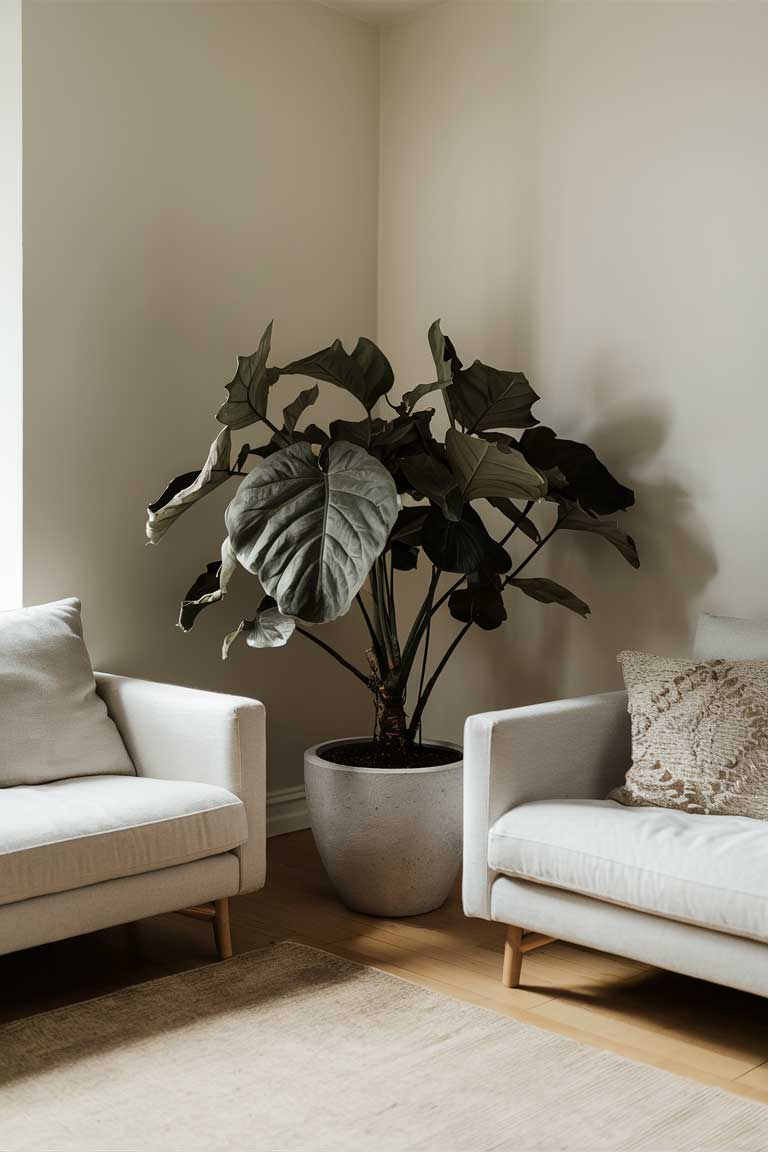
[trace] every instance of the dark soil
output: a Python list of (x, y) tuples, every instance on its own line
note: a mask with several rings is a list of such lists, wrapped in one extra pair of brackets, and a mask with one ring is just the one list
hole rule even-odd
[(373, 741), (350, 742), (344, 744), (326, 745), (318, 749), (318, 756), (331, 762), (347, 766), (381, 769), (414, 769), (430, 767), (456, 762), (462, 760), (462, 752), (442, 746), (414, 744), (406, 748), (404, 754), (397, 748), (391, 745)]

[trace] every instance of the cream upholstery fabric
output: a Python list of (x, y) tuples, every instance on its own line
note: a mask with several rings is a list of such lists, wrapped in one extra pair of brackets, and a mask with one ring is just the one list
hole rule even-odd
[(0, 954), (10, 952), (183, 908), (237, 894), (240, 876), (239, 862), (233, 852), (227, 852), (189, 863), (103, 882), (0, 906)]
[(464, 851), (463, 896), (466, 915), (490, 918), (490, 889), (496, 873), (488, 864), (488, 840), (491, 827), (510, 808), (536, 799), (570, 797), (581, 798), (604, 797), (610, 788), (622, 782), (630, 760), (629, 720), (625, 692), (615, 692), (472, 716), (466, 721), (464, 737)]
[(253, 891), (263, 887), (266, 870), (266, 779), (265, 708), (256, 700), (124, 677), (96, 673), (98, 691), (106, 703), (140, 776), (147, 778), (204, 782), (226, 788), (243, 802), (247, 814), (248, 838), (238, 849), (241, 868), (241, 892)]
[(224, 789), (212, 785), (144, 779), (133, 776), (99, 776), (5, 790), (0, 801), (0, 905), (163, 868), (217, 854), (242, 844), (249, 837), (245, 809), (236, 796)]
[(106, 774), (133, 774), (133, 767), (116, 729), (96, 691), (95, 679), (83, 640), (79, 601), (71, 599), (49, 604), (0, 613), (0, 787), (36, 784), (73, 777)]
[(698, 978), (712, 981), (768, 997), (768, 971), (766, 945), (752, 940), (655, 916), (556, 888), (500, 876), (493, 885), (491, 919), (517, 925), (581, 945), (624, 956)]
[(664, 808), (626, 808), (609, 800), (550, 800), (524, 804), (504, 814), (491, 829), (489, 840), (489, 864), (497, 871), (707, 928), (768, 942), (768, 823), (737, 816), (700, 816)]

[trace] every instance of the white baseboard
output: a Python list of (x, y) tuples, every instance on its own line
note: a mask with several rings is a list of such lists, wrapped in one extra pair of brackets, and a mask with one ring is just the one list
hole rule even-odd
[(304, 790), (300, 785), (292, 788), (276, 789), (267, 793), (266, 804), (266, 824), (268, 837), (308, 828), (310, 827), (308, 812)]

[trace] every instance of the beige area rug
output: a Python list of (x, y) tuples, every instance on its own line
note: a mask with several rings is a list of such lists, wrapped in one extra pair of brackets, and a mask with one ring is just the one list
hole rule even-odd
[(286, 1152), (309, 1150), (484, 1152), (499, 1149), (624, 1150), (764, 1150), (768, 1145), (768, 1108), (744, 1099), (517, 1022), (302, 945), (287, 943), (0, 1027), (0, 1146), (4, 1152), (80, 1150)]

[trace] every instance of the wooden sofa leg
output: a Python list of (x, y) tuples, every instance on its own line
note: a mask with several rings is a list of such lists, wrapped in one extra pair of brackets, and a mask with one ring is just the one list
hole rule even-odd
[(231, 958), (233, 954), (231, 936), (229, 905), (229, 898), (222, 898), (214, 902), (215, 913), (213, 927), (218, 955), (221, 960)]
[(231, 958), (233, 954), (232, 947), (229, 908), (229, 898), (222, 898), (211, 903), (179, 910), (180, 914), (212, 923), (217, 951), (220, 960)]
[(523, 929), (513, 926), (508, 926), (504, 950), (502, 981), (504, 988), (519, 988), (523, 955), (522, 946)]

